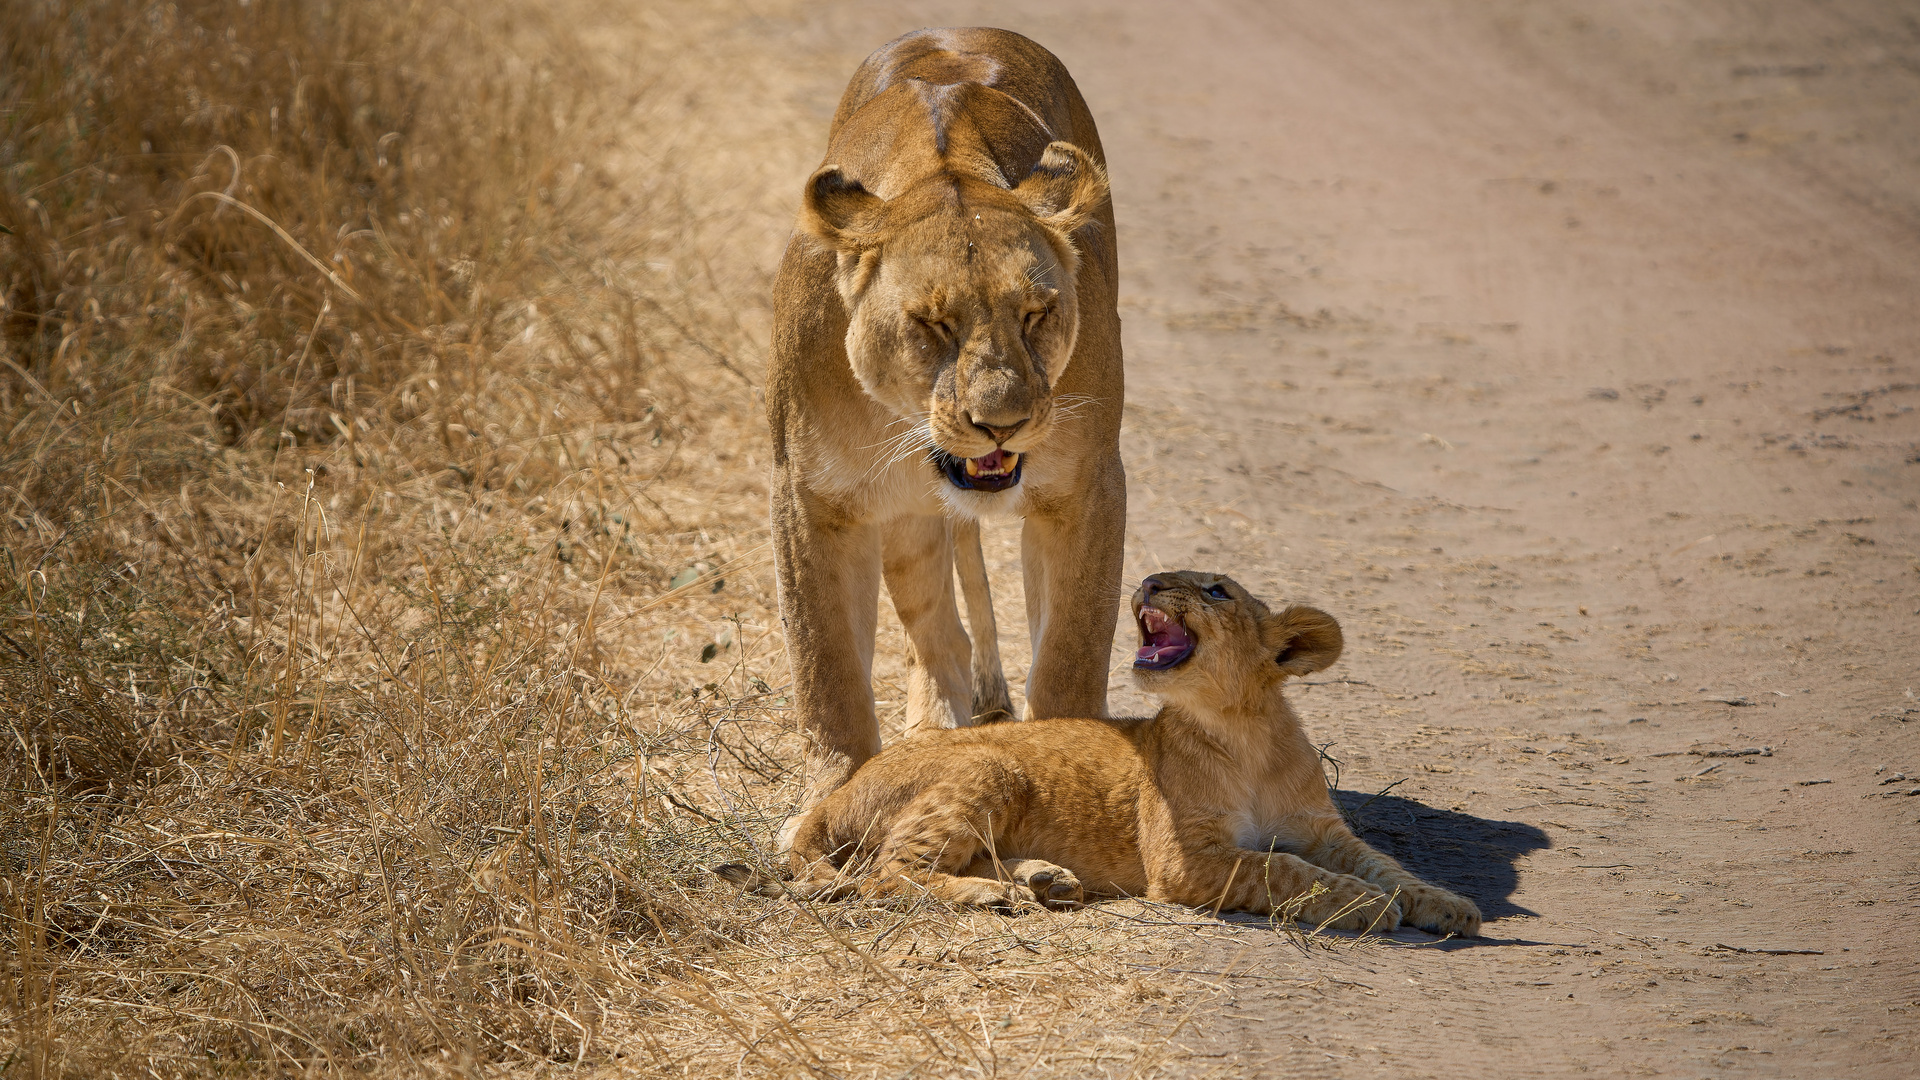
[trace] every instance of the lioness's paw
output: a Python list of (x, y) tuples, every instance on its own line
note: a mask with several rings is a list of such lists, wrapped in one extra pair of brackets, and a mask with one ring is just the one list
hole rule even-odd
[(1473, 901), (1444, 889), (1431, 886), (1416, 886), (1401, 890), (1399, 901), (1404, 910), (1403, 921), (1408, 925), (1437, 934), (1450, 934), (1466, 937), (1477, 936), (1481, 923), (1481, 915)]
[(1070, 870), (1041, 860), (1027, 859), (1016, 861), (1008, 866), (1008, 871), (1014, 882), (1027, 887), (1045, 907), (1055, 909), (1070, 909), (1084, 904), (1085, 895), (1082, 883)]

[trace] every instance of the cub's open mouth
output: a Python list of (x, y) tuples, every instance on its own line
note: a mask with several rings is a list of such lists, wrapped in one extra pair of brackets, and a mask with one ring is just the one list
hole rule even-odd
[(1151, 606), (1143, 606), (1138, 617), (1142, 643), (1136, 655), (1134, 668), (1159, 670), (1174, 667), (1189, 658), (1195, 649), (1195, 643), (1185, 628), (1178, 620)]
[(930, 457), (955, 487), (963, 489), (995, 492), (1012, 488), (1020, 482), (1024, 454), (999, 450), (978, 458), (959, 458), (936, 448), (930, 450)]

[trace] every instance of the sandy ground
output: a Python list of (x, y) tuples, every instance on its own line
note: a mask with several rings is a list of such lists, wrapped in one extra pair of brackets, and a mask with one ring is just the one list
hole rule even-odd
[[(1436, 945), (1415, 932), (1390, 945), (1306, 955), (1264, 931), (1201, 931), (1167, 979), (1213, 995), (1182, 1039), (1194, 1075), (1914, 1075), (1920, 1035), (1920, 752), (1920, 20), (1893, 3), (1200, 3), (848, 5), (646, 17), (646, 77), (690, 77), (685, 146), (635, 150), (706, 161), (727, 262), (768, 279), (841, 87), (867, 50), (919, 25), (985, 23), (1024, 31), (1063, 57), (1102, 124), (1119, 218), (1128, 365), (1129, 580), (1158, 568), (1219, 568), (1266, 596), (1318, 601), (1347, 626), (1348, 657), (1296, 697), (1375, 842), (1482, 904), (1489, 941)], [(1014, 532), (990, 533), (1012, 676), (1024, 674)], [(1142, 707), (1124, 682), (1125, 641), (1115, 651), (1115, 709)], [(742, 295), (745, 315), (765, 321), (764, 296)]]

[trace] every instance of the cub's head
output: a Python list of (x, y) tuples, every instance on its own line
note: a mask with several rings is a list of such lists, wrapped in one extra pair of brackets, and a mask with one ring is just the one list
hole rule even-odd
[(1196, 571), (1179, 571), (1151, 574), (1133, 594), (1133, 607), (1142, 642), (1133, 667), (1141, 688), (1173, 702), (1209, 708), (1229, 708), (1258, 701), (1265, 691), (1289, 676), (1302, 676), (1331, 666), (1342, 652), (1343, 637), (1337, 621), (1317, 608), (1293, 604), (1276, 613), (1227, 576)]
[[(913, 426), (901, 428), (904, 441), (920, 440), (951, 504), (972, 512), (1000, 508), (1017, 490), (1032, 454), (1035, 468), (1045, 469), (1046, 439), (1060, 419), (1053, 392), (1072, 355), (1078, 326), (1077, 258), (1071, 237), (1109, 197), (1104, 171), (1083, 150), (1059, 141), (1049, 145), (1030, 174), (1010, 189), (949, 173), (928, 178), (885, 201), (832, 165), (821, 168), (807, 183), (800, 220), (802, 228), (837, 253), (836, 284), (851, 317), (845, 346), (854, 372), (868, 394)], [(880, 451), (906, 449), (898, 440)]]

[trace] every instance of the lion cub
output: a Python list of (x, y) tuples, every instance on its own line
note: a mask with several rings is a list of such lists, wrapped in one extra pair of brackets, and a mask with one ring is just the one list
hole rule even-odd
[[(1281, 692), (1284, 679), (1326, 669), (1342, 652), (1342, 634), (1334, 618), (1312, 607), (1290, 606), (1276, 613), (1225, 576), (1186, 571), (1151, 575), (1132, 598), (1142, 641), (1134, 666), (1138, 684), (1164, 700), (1158, 715), (1142, 720), (1049, 719), (948, 730), (923, 730), (884, 749), (800, 820), (789, 859), (797, 880), (783, 890), (809, 897), (920, 895), (969, 905), (1004, 906), (1037, 901), (1053, 908), (1077, 904), (1089, 897), (1131, 895), (1190, 905), (1268, 914), (1301, 897), (1300, 918), (1335, 928), (1393, 930), (1403, 923), (1439, 933), (1476, 935), (1482, 918), (1471, 900), (1424, 882), (1353, 835), (1330, 799), (1316, 752)], [(715, 872), (771, 896), (784, 891), (737, 863)]]

